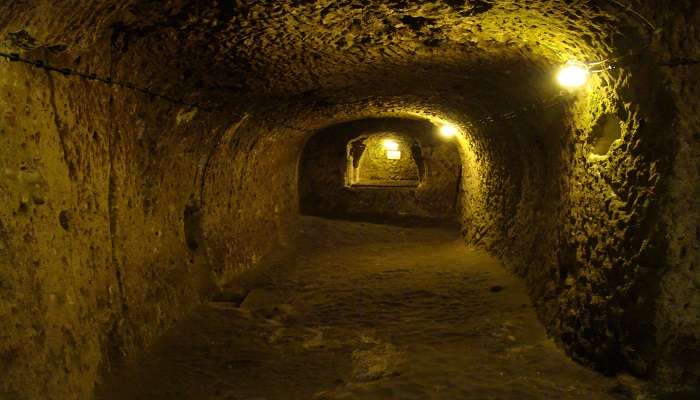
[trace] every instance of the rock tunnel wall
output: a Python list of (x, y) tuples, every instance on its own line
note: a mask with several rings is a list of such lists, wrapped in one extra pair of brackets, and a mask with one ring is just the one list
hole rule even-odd
[[(363, 120), (329, 127), (317, 133), (306, 143), (300, 162), (299, 187), (301, 211), (310, 215), (345, 216), (417, 217), (455, 220), (460, 168), (459, 156), (453, 143), (436, 138), (432, 124), (417, 120), (388, 119)], [(355, 187), (346, 185), (347, 159), (347, 143), (361, 136), (382, 132), (394, 132), (416, 140), (420, 143), (420, 161), (424, 170), (423, 182), (417, 187)], [(413, 157), (409, 153), (404, 157)]]
[[(87, 398), (100, 373), (143, 348), (197, 303), (255, 264), (276, 241), (282, 241), (298, 210), (297, 161), (306, 139), (321, 129), (343, 122), (377, 116), (451, 121), (463, 128), (460, 210), (466, 242), (488, 249), (525, 277), (543, 322), (574, 358), (610, 373), (624, 368), (666, 384), (697, 383), (700, 336), (698, 162), (700, 155), (698, 99), (699, 4), (693, 0), (635, 2), (634, 11), (649, 17), (661, 30), (655, 34), (631, 12), (608, 2), (507, 1), (323, 2), (236, 2), (234, 8), (203, 1), (161, 2), (136, 1), (13, 3), (0, 5), (0, 48), (27, 57), (114, 77), (166, 95), (174, 102), (125, 86), (96, 82), (0, 60), (0, 161), (0, 316), (8, 328), (0, 333), (0, 394), (11, 398)], [(557, 105), (495, 120), (488, 118), (558, 94), (550, 85), (552, 70), (569, 58), (599, 60), (622, 57), (619, 68), (597, 75), (585, 93), (561, 97)], [(181, 103), (200, 103), (197, 112)]]
[[(195, 285), (183, 276), (198, 267), (189, 263), (190, 256), (182, 244), (182, 227), (177, 225), (197, 169), (171, 155), (158, 157), (175, 129), (175, 110), (141, 107), (138, 98), (16, 65), (2, 64), (2, 162), (3, 166), (1, 223), (2, 229), (2, 318), (6, 323), (1, 346), (3, 363), (2, 394), (7, 397), (17, 393), (36, 398), (47, 392), (74, 398), (87, 398), (99, 370), (120, 358), (122, 354), (149, 341), (183, 309), (177, 305), (193, 300), (197, 295)], [(163, 175), (157, 169), (166, 165), (174, 174)], [(162, 124), (168, 130), (154, 132), (154, 127)], [(158, 134), (163, 141), (154, 142)]]
[(569, 106), (557, 107), (544, 114), (484, 126), (490, 137), (466, 141), (464, 231), (467, 242), (485, 247), (525, 277), (543, 321), (572, 357), (601, 371), (611, 373), (624, 369), (666, 384), (698, 383), (698, 352), (700, 345), (697, 258), (697, 204), (689, 199), (697, 194), (697, 120), (695, 113), (698, 82), (697, 63), (683, 62), (695, 57), (673, 57), (669, 54), (697, 54), (697, 35), (687, 31), (687, 23), (698, 19), (698, 6), (678, 3), (675, 11), (686, 16), (673, 20), (674, 10), (648, 9), (648, 15), (664, 15), (668, 22), (652, 45), (659, 57), (637, 56), (622, 70), (605, 75)]
[(287, 245), (287, 227), (292, 225), (298, 213), (299, 203), (297, 192), (297, 168), (300, 148), (304, 137), (298, 129), (266, 125), (265, 118), (257, 119), (245, 117), (220, 137), (209, 166), (210, 170), (203, 185), (203, 229), (205, 236), (207, 258), (212, 260), (216, 286), (222, 290), (234, 281), (241, 273), (256, 265), (276, 245)]
[(423, 178), (424, 166), (420, 145), (408, 137), (398, 135), (391, 133), (379, 133), (358, 138), (347, 144), (349, 152), (348, 161), (352, 166), (346, 167), (346, 185), (363, 185), (399, 184), (403, 181), (406, 186)]
[(700, 34), (697, 28), (700, 24), (700, 5), (696, 2), (676, 3), (672, 7), (651, 3), (648, 11), (660, 16), (662, 32), (657, 47), (659, 55), (657, 80), (661, 81), (673, 107), (670, 127), (662, 127), (668, 132), (672, 150), (669, 168), (667, 172), (668, 183), (660, 194), (659, 224), (664, 227), (663, 240), (666, 244), (664, 251), (665, 264), (658, 276), (659, 294), (655, 306), (654, 324), (657, 348), (652, 350), (661, 361), (658, 372), (662, 379), (678, 383), (692, 382), (697, 384), (700, 378), (700, 309), (700, 201), (700, 108)]
[[(297, 207), (296, 190), (292, 190), (297, 158), (279, 149), (270, 153), (264, 129), (251, 132), (246, 123), (257, 126), (251, 118), (208, 112), (173, 104), (133, 91), (17, 64), (0, 61), (0, 163), (3, 175), (0, 181), (0, 337), (0, 398), (87, 399), (100, 376), (145, 348), (176, 321), (237, 274), (258, 262), (267, 249), (280, 239), (279, 229), (284, 219), (291, 218)], [(245, 168), (255, 162), (256, 169)], [(96, 63), (93, 68), (108, 68)]]
[[(560, 116), (547, 123), (547, 116), (539, 116), (536, 123), (525, 121), (492, 127), (491, 133), (502, 131), (511, 132), (493, 135), (494, 140), (507, 140), (500, 135), (508, 135), (507, 143), (490, 143), (480, 171), (482, 188), (478, 189), (489, 203), (478, 209), (482, 214), (464, 221), (468, 242), (480, 244), (504, 260), (526, 279), (541, 316), (553, 335), (559, 338), (573, 357), (602, 371), (613, 372), (625, 366), (635, 368), (635, 372), (642, 375), (651, 373), (657, 360), (648, 351), (647, 335), (653, 330), (649, 310), (653, 308), (653, 280), (648, 277), (663, 264), (663, 242), (659, 237), (657, 190), (661, 190), (661, 176), (669, 161), (669, 138), (658, 134), (666, 122), (663, 111), (655, 118), (651, 109), (664, 107), (663, 99), (645, 112), (646, 126), (639, 128), (639, 111), (624, 108), (615, 91), (609, 91), (607, 97), (594, 95), (577, 103), (573, 109), (559, 109)], [(598, 122), (608, 114), (618, 115), (623, 134), (604, 158), (596, 158), (592, 153)]]

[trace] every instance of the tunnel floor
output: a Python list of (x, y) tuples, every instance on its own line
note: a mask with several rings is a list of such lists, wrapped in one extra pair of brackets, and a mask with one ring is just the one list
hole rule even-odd
[(447, 227), (410, 227), (304, 217), (299, 226), (297, 239), (274, 254), (261, 269), (244, 277), (240, 290), (232, 290), (230, 298), (211, 302), (169, 333), (143, 357), (115, 375), (98, 392), (99, 399), (227, 399), (232, 400), (353, 399), (620, 399), (618, 383), (574, 363), (546, 336), (521, 282), (487, 254), (463, 246), (456, 229)]

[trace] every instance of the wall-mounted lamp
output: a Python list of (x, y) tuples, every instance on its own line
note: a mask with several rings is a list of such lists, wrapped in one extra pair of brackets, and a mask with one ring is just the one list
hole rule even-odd
[(398, 142), (390, 139), (386, 139), (383, 141), (383, 145), (386, 151), (386, 155), (387, 159), (392, 160), (397, 160), (401, 159), (401, 152), (399, 149), (400, 146)]
[(440, 135), (446, 138), (451, 138), (455, 136), (458, 132), (458, 131), (457, 127), (451, 124), (445, 124), (440, 127), (439, 131)]
[(583, 63), (575, 61), (569, 61), (563, 66), (562, 66), (557, 74), (557, 80), (560, 85), (569, 90), (574, 90), (583, 87), (589, 80), (591, 72), (588, 66)]
[(399, 149), (399, 145), (396, 141), (389, 139), (387, 139), (383, 141), (384, 148), (389, 151), (395, 151)]
[(401, 151), (397, 150), (387, 150), (386, 155), (389, 160), (397, 160), (401, 159)]

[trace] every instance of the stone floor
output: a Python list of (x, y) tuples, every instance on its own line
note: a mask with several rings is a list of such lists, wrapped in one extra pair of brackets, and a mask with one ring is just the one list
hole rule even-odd
[(302, 221), (295, 244), (279, 250), (263, 267), (242, 279), (239, 301), (234, 290), (227, 300), (213, 301), (167, 335), (155, 348), (132, 366), (114, 375), (98, 392), (98, 399), (227, 399), (231, 400), (392, 399), (607, 399), (630, 398), (625, 385), (575, 364), (547, 337), (529, 301), (523, 284), (490, 256), (462, 245), (456, 229), (444, 227), (404, 227), (306, 217)]

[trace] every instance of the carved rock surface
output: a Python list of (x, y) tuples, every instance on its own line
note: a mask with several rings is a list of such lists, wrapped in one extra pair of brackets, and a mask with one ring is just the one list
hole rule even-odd
[[(700, 4), (693, 0), (643, 0), (626, 2), (525, 0), (354, 0), (196, 1), (99, 0), (42, 2), (12, 1), (0, 3), (0, 347), (0, 398), (86, 399), (104, 374), (142, 351), (204, 299), (222, 291), (259, 262), (278, 243), (284, 243), (299, 214), (298, 161), (309, 138), (331, 125), (370, 118), (396, 118), (453, 123), (460, 127), (459, 149), (462, 165), (458, 210), (466, 242), (485, 248), (524, 277), (543, 323), (574, 359), (608, 373), (625, 370), (670, 387), (697, 384), (700, 377), (700, 168)], [(552, 78), (558, 66), (571, 59), (602, 63), (585, 90), (562, 94)], [(598, 146), (602, 127), (610, 119), (620, 126), (605, 146)]]

